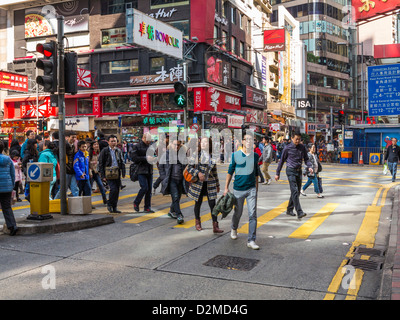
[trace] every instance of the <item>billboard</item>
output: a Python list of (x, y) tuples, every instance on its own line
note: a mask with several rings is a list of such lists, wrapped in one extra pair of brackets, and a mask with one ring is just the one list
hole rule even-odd
[(127, 32), (127, 43), (132, 43), (179, 59), (183, 59), (183, 36), (181, 31), (166, 23), (157, 20), (151, 17), (146, 14), (135, 9), (127, 10), (126, 18)]
[(356, 22), (368, 19), (380, 14), (386, 13), (400, 8), (400, 4), (398, 0), (352, 0), (352, 5), (355, 9), (355, 16)]
[(400, 64), (394, 64), (390, 65), (368, 66), (368, 102), (369, 116), (381, 116), (400, 115)]
[(15, 74), (13, 73), (8, 72), (0, 71), (0, 89), (12, 90), (17, 91), (28, 92), (28, 76)]
[(278, 29), (274, 30), (264, 30), (264, 52), (266, 52), (285, 51), (285, 29)]

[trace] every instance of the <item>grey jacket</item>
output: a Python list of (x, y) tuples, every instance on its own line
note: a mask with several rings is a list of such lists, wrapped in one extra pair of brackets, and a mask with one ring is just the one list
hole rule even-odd
[(267, 163), (271, 163), (273, 159), (273, 150), (271, 144), (269, 144), (265, 146), (264, 147), (262, 155), (262, 161)]

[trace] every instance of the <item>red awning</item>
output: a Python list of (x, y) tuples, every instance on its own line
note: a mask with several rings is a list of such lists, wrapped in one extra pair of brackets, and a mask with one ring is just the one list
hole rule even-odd
[(98, 94), (98, 96), (116, 96), (131, 95), (135, 95), (139, 94), (139, 91), (130, 91), (128, 92), (103, 92)]

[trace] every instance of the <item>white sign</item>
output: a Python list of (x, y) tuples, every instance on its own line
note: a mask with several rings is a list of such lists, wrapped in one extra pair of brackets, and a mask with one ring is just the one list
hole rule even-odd
[[(65, 118), (65, 126), (66, 130), (90, 132), (89, 119), (88, 117), (73, 117), (71, 118)], [(49, 122), (49, 129), (52, 130), (58, 130), (59, 128), (59, 120), (57, 119), (50, 119)]]
[(135, 9), (133, 11), (134, 15), (133, 20), (133, 43), (165, 54), (174, 57), (181, 60), (183, 56), (183, 39), (182, 32), (168, 24), (157, 20)]
[(244, 116), (236, 115), (228, 115), (228, 127), (235, 128), (241, 128), (242, 125), (244, 121)]

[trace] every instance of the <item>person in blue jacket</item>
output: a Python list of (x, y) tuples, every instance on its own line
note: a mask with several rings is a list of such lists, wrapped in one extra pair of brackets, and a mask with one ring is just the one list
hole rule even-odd
[(12, 205), (12, 191), (14, 187), (15, 175), (15, 170), (14, 165), (11, 159), (7, 156), (2, 154), (4, 150), (4, 143), (0, 140), (0, 196), (0, 200), (1, 208), (7, 227), (10, 231), (10, 235), (12, 236), (16, 234), (18, 230), (17, 226), (11, 205)]
[(54, 143), (49, 140), (45, 140), (43, 146), (43, 151), (40, 152), (38, 162), (52, 163), (53, 165), (53, 179), (50, 183), (49, 195), (49, 199), (52, 200), (51, 196), (54, 185), (56, 183), (57, 177), (56, 169), (57, 165), (57, 158), (54, 152), (56, 146)]
[(73, 167), (76, 175), (76, 179), (78, 183), (79, 195), (87, 196), (91, 196), (91, 190), (89, 170), (89, 154), (87, 150), (87, 145), (85, 141), (78, 141), (78, 150), (79, 150), (76, 154), (74, 158)]

